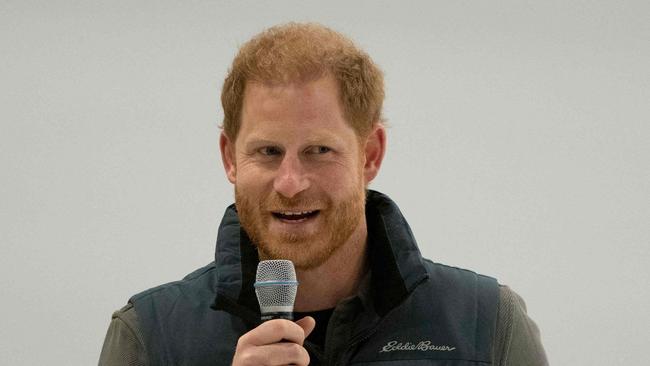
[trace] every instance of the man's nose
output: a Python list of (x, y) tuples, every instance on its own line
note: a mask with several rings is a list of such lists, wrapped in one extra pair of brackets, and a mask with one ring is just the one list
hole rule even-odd
[(308, 189), (310, 184), (309, 180), (307, 177), (303, 164), (297, 156), (292, 156), (285, 154), (278, 170), (277, 175), (274, 181), (274, 188), (276, 192), (288, 198), (292, 198), (299, 193)]

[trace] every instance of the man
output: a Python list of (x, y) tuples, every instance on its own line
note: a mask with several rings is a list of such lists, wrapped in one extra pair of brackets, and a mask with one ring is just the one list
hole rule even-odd
[[(543, 365), (547, 363), (535, 324), (527, 317), (522, 299), (493, 279), (464, 270), (433, 263), (421, 257), (410, 230), (395, 203), (383, 194), (365, 189), (379, 172), (386, 147), (386, 133), (380, 117), (384, 95), (382, 74), (369, 57), (345, 37), (320, 25), (295, 23), (270, 28), (242, 46), (223, 85), (222, 100), (225, 118), (219, 145), (227, 177), (235, 187), (236, 204), (227, 209), (219, 230), (215, 261), (178, 281), (149, 290), (130, 298), (128, 305), (114, 314), (100, 358), (100, 365), (317, 365), (423, 363), (434, 365)], [(259, 259), (289, 259), (295, 263), (299, 286), (295, 304), (296, 323), (285, 319), (262, 323), (252, 284)]]

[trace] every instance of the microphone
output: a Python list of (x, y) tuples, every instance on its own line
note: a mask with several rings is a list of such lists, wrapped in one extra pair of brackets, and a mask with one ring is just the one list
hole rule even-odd
[(260, 261), (257, 268), (256, 281), (254, 285), (260, 308), (262, 321), (274, 319), (284, 319), (293, 320), (293, 310), (298, 284), (293, 263), (288, 260), (267, 260)]

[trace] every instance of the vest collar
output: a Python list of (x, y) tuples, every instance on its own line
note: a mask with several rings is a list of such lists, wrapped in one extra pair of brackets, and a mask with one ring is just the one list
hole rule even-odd
[[(396, 204), (384, 194), (368, 189), (366, 203), (366, 216), (368, 231), (368, 245), (371, 276), (367, 289), (367, 301), (371, 301), (376, 313), (381, 317), (400, 303), (412, 292), (414, 288), (428, 277), (422, 262), (422, 258), (410, 228)], [(215, 256), (217, 281), (216, 296), (213, 309), (228, 311), (253, 324), (259, 323), (260, 312), (253, 286), (259, 259), (257, 252), (244, 230), (240, 226), (234, 203), (227, 208), (219, 228)]]

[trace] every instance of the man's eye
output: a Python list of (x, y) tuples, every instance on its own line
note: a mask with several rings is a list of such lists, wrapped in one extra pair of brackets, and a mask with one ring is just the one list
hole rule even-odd
[(324, 146), (312, 146), (314, 147), (310, 147), (307, 151), (307, 153), (314, 154), (324, 154), (329, 152), (332, 150), (328, 147)]
[(271, 146), (267, 147), (264, 147), (259, 150), (260, 153), (264, 155), (271, 156), (280, 154), (281, 152), (279, 148)]

